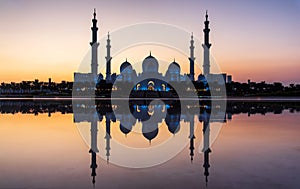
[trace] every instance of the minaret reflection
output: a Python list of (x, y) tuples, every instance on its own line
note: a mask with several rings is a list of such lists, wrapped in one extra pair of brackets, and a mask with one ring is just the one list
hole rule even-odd
[(211, 153), (209, 138), (210, 136), (210, 124), (208, 120), (204, 120), (203, 125), (203, 146), (204, 158), (204, 162), (203, 166), (204, 168), (204, 172), (206, 184), (206, 186), (208, 182), (209, 170), (210, 165), (209, 162), (209, 153)]
[(110, 145), (110, 140), (112, 139), (110, 130), (111, 124), (111, 122), (116, 122), (116, 120), (115, 116), (113, 112), (108, 112), (105, 114), (106, 122), (106, 133), (104, 139), (105, 137), (106, 143), (106, 149), (105, 147), (106, 151), (107, 163), (109, 163), (110, 151), (111, 150)]
[(89, 152), (91, 153), (91, 164), (90, 168), (92, 169), (91, 177), (92, 175), (92, 182), (95, 187), (95, 178), (97, 174), (96, 173), (96, 169), (98, 166), (96, 160), (96, 153), (94, 151), (90, 150)]
[(189, 147), (190, 151), (190, 155), (191, 163), (193, 162), (194, 154), (194, 148), (195, 150), (194, 145), (195, 136), (194, 135), (190, 135), (189, 139), (190, 137), (190, 149)]
[[(189, 122), (190, 128), (190, 133), (189, 137), (190, 143), (190, 147), (189, 145), (191, 163), (193, 162), (194, 156), (194, 148), (195, 150), (194, 144), (195, 140), (194, 125), (194, 115), (198, 114), (199, 118), (199, 121), (203, 123), (203, 129), (202, 127), (203, 137), (203, 147), (202, 151), (204, 155), (204, 164), (203, 162), (205, 181), (207, 186), (208, 180), (210, 163), (209, 165), (209, 153), (211, 153), (210, 144), (209, 139), (210, 141), (210, 122), (209, 124), (211, 111), (210, 110), (211, 105), (210, 102), (205, 102), (205, 103), (198, 107), (196, 111), (184, 111), (182, 112), (187, 112), (182, 115), (186, 120), (186, 122)], [(188, 103), (186, 106), (190, 106)]]
[(181, 117), (186, 121), (184, 122), (189, 122), (189, 127), (190, 133), (188, 139), (189, 137), (190, 143), (190, 147), (189, 145), (190, 153), (190, 158), (192, 164), (193, 162), (194, 156), (194, 152), (195, 146), (194, 148), (195, 137), (196, 139), (194, 131), (195, 127), (194, 119), (195, 115), (197, 115), (200, 111), (198, 106), (195, 112), (192, 108), (188, 109), (185, 108), (189, 106), (190, 105), (186, 104), (183, 106), (184, 112), (182, 116)]
[(97, 160), (97, 153), (99, 153), (99, 151), (97, 143), (98, 137), (97, 139), (98, 133), (98, 121), (102, 122), (103, 118), (103, 113), (98, 111), (95, 106), (95, 102), (91, 100), (73, 100), (73, 104), (74, 120), (75, 123), (87, 122), (90, 123), (90, 148), (89, 152), (91, 155), (91, 165), (90, 163), (92, 182), (95, 187), (97, 173), (96, 172), (97, 167), (98, 169)]
[(97, 146), (97, 142), (98, 124), (98, 118), (94, 116), (91, 122), (91, 150), (90, 148), (89, 153), (91, 153), (91, 163), (90, 167), (92, 170), (91, 177), (92, 175), (92, 182), (95, 186), (95, 176), (97, 175), (96, 173), (96, 169), (98, 166), (96, 160), (96, 153), (100, 152), (99, 151)]

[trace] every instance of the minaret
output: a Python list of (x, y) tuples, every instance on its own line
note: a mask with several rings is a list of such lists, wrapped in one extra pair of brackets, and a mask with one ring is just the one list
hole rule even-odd
[(204, 44), (202, 44), (202, 45), (204, 49), (204, 56), (203, 69), (203, 73), (206, 78), (210, 73), (210, 50), (211, 44), (209, 42), (209, 33), (210, 31), (209, 26), (208, 15), (206, 10), (206, 19), (204, 23), (205, 25), (205, 29), (203, 30), (204, 34)]
[(190, 47), (190, 59), (189, 57), (190, 65), (190, 72), (189, 76), (192, 82), (193, 80), (194, 82), (194, 63), (195, 59), (194, 54), (194, 47), (193, 32), (191, 36)]
[(110, 82), (111, 80), (111, 60), (112, 58), (110, 54), (111, 45), (110, 44), (110, 36), (108, 32), (107, 41), (107, 46), (106, 44), (107, 52), (107, 56), (105, 57), (106, 59), (106, 82)]
[(93, 17), (92, 21), (93, 25), (91, 28), (92, 32), (92, 42), (90, 42), (90, 44), (92, 48), (91, 68), (91, 72), (95, 80), (97, 79), (98, 71), (98, 58), (97, 51), (99, 44), (97, 41), (97, 31), (98, 31), (96, 15), (96, 9), (94, 9)]

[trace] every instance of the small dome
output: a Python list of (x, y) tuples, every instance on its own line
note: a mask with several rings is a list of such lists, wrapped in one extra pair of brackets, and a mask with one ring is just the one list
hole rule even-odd
[(198, 77), (198, 81), (207, 82), (207, 81), (204, 75), (202, 74), (201, 73)]
[(128, 66), (129, 69), (133, 69), (132, 68), (131, 64), (127, 61), (127, 58), (126, 61), (121, 64), (120, 69), (120, 73), (122, 73)]
[(99, 81), (103, 80), (103, 76), (100, 72), (98, 75), (97, 82), (101, 82)]
[(157, 59), (151, 55), (151, 52), (150, 55), (144, 59), (143, 63), (142, 64), (142, 68), (144, 73), (158, 73), (158, 67), (159, 65)]
[(175, 59), (174, 62), (171, 63), (168, 68), (168, 72), (174, 74), (180, 74), (180, 66), (176, 61), (175, 63)]

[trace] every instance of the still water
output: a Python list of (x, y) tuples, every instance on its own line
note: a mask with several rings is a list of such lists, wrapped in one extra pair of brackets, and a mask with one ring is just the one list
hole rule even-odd
[(184, 102), (167, 101), (155, 103), (144, 101), (134, 101), (123, 103), (102, 101), (92, 102), (65, 100), (48, 101), (42, 100), (1, 100), (0, 105), (0, 188), (127, 188), (270, 188), (300, 188), (300, 101), (231, 101), (216, 103), (192, 101)]

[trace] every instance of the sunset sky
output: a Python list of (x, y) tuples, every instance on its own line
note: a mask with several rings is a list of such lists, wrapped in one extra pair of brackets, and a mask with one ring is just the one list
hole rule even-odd
[[(99, 38), (104, 37), (108, 31), (116, 31), (120, 28), (137, 23), (150, 22), (166, 23), (177, 26), (189, 32), (193, 32), (195, 37), (202, 41), (205, 10), (208, 9), (211, 29), (211, 51), (212, 55), (220, 67), (221, 71), (233, 75), (233, 80), (244, 82), (250, 79), (254, 81), (265, 81), (269, 82), (280, 81), (286, 83), (300, 83), (300, 4), (300, 0), (184, 0), (154, 0), (150, 1), (132, 0), (82, 1), (18, 1), (0, 0), (0, 82), (18, 81), (39, 79), (46, 80), (50, 77), (55, 81), (68, 80), (73, 80), (73, 72), (77, 71), (80, 64), (89, 51), (91, 38), (91, 21), (93, 8), (97, 9), (98, 26), (99, 30), (98, 34)], [(122, 55), (134, 60), (135, 53)], [(203, 52), (200, 45), (195, 47), (195, 51)], [(153, 54), (160, 55), (160, 51), (152, 48)], [(171, 62), (173, 57), (180, 61), (176, 54), (169, 57)], [(137, 57), (145, 57), (149, 54), (142, 53)], [(122, 63), (113, 61), (116, 68)], [(189, 38), (185, 44), (189, 49)]]

